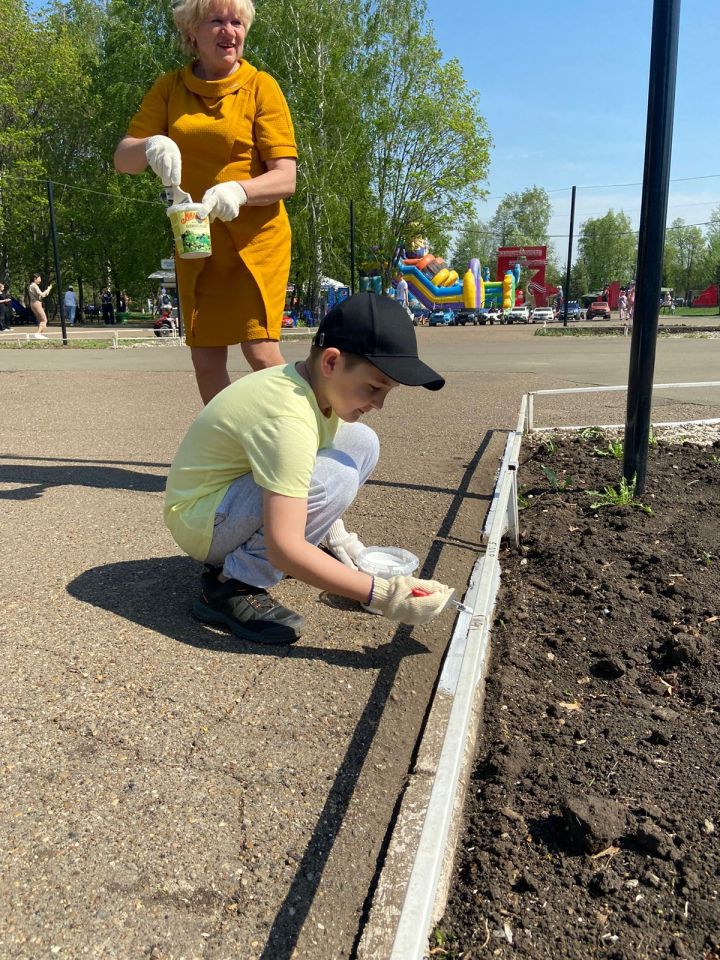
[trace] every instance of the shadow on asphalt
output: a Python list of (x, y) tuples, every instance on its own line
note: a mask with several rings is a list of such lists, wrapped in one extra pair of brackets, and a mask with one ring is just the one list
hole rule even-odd
[(158, 634), (194, 647), (210, 650), (220, 654), (247, 654), (277, 658), (321, 660), (330, 665), (354, 669), (382, 669), (389, 655), (403, 657), (427, 652), (427, 647), (409, 638), (409, 628), (401, 638), (399, 630), (392, 642), (379, 646), (365, 647), (363, 651), (315, 647), (298, 642), (290, 646), (267, 646), (243, 640), (207, 626), (194, 619), (191, 613), (191, 601), (199, 592), (202, 565), (187, 557), (175, 556), (114, 563), (88, 570), (69, 583), (67, 588), (70, 595), (81, 601), (112, 612)]
[[(200, 565), (187, 557), (167, 557), (113, 564), (86, 571), (68, 585), (68, 592), (79, 600), (114, 612), (140, 625), (189, 645), (223, 652), (262, 654), (275, 657), (314, 659), (351, 668), (378, 670), (378, 676), (356, 727), (296, 874), (271, 928), (260, 960), (290, 960), (318, 889), (335, 840), (341, 828), (362, 769), (378, 729), (401, 662), (406, 657), (425, 652), (427, 648), (413, 639), (411, 626), (399, 625), (390, 641), (377, 648), (367, 648), (363, 651), (332, 650), (294, 645), (290, 647), (270, 648), (220, 636), (194, 621), (190, 615), (189, 601), (197, 590)], [(451, 530), (479, 463), (492, 439), (494, 431), (487, 431), (464, 472), (450, 504), (418, 576), (424, 579), (432, 579), (443, 547), (453, 542)], [(380, 867), (390, 838), (390, 826), (377, 861)], [(370, 890), (363, 908), (364, 913), (368, 910), (374, 890)]]
[(0, 499), (13, 500), (29, 500), (41, 497), (48, 488), (67, 485), (109, 489), (130, 490), (138, 492), (165, 492), (166, 474), (151, 474), (105, 464), (94, 465), (63, 461), (59, 465), (0, 463), (0, 483), (23, 485), (7, 490), (0, 490)]

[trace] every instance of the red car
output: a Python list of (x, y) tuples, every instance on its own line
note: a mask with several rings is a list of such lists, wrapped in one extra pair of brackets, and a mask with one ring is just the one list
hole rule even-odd
[(294, 323), (293, 318), (290, 311), (284, 311), (282, 316), (281, 327), (284, 328), (294, 328)]
[(586, 311), (586, 319), (591, 320), (597, 318), (607, 320), (611, 320), (611, 311), (608, 303), (604, 301), (595, 301), (589, 305)]

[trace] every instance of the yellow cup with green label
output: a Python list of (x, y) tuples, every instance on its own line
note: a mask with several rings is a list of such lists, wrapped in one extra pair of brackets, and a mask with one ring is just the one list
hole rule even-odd
[(211, 246), (210, 223), (208, 217), (198, 218), (197, 213), (201, 206), (199, 203), (184, 203), (171, 206), (167, 209), (167, 214), (170, 219), (178, 256), (183, 259), (197, 259), (211, 256), (212, 251)]

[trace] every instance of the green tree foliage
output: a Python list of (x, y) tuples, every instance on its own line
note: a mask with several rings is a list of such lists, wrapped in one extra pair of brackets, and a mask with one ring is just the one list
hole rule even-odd
[[(423, 233), (441, 253), (457, 220), (472, 209), (487, 171), (490, 138), (474, 92), (468, 89), (457, 61), (444, 62), (426, 17), (424, 0), (292, 0), (264, 0), (248, 39), (248, 59), (276, 76), (287, 96), (296, 127), (300, 155), (297, 192), (289, 204), (294, 234), (292, 276), (313, 299), (325, 274), (349, 280), (348, 207), (355, 200), (358, 257), (378, 260), (389, 275), (396, 250), (410, 233)], [(45, 180), (54, 181), (63, 281), (82, 280), (96, 289), (109, 281), (140, 298), (148, 275), (171, 250), (170, 233), (154, 176), (118, 176), (112, 168), (112, 153), (145, 92), (160, 74), (183, 63), (167, 0), (56, 0), (31, 16), (23, 0), (0, 0), (0, 17), (6, 37), (0, 51), (0, 273), (17, 288), (27, 282), (26, 272), (37, 266), (49, 280), (52, 265)]]
[[(665, 285), (670, 287), (688, 297), (691, 290), (705, 285), (707, 248), (702, 232), (698, 226), (687, 225), (682, 218), (676, 218), (666, 232), (664, 264)], [(712, 278), (707, 277), (707, 283)]]
[(550, 218), (552, 210), (548, 195), (544, 188), (534, 186), (520, 192), (506, 194), (500, 202), (490, 224), (497, 246), (534, 246), (547, 244)]
[[(590, 290), (600, 289), (604, 284), (617, 280), (624, 284), (629, 282), (634, 276), (637, 256), (637, 238), (632, 228), (630, 219), (622, 210), (616, 213), (611, 209), (603, 217), (587, 219), (581, 226), (578, 245), (579, 249), (577, 272), (586, 282)], [(578, 294), (586, 291), (575, 287)]]
[(703, 281), (706, 283), (717, 283), (720, 276), (720, 206), (711, 213), (706, 236), (706, 247), (704, 259), (703, 274)]
[(458, 233), (452, 255), (452, 266), (462, 275), (471, 259), (478, 258), (482, 267), (489, 266), (492, 279), (495, 279), (497, 260), (497, 246), (494, 241), (494, 235), (489, 225), (478, 219), (471, 217), (464, 221), (462, 226)]

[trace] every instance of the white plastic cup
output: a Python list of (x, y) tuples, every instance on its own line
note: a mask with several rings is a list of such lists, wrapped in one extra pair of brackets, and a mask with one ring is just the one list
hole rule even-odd
[(208, 217), (198, 218), (197, 211), (202, 205), (198, 203), (183, 203), (170, 206), (167, 210), (167, 214), (170, 219), (177, 253), (181, 259), (197, 259), (211, 256), (212, 252), (211, 245), (210, 225)]
[[(417, 557), (408, 551), (398, 547), (376, 546), (371, 546), (361, 550), (356, 559), (356, 564), (359, 570), (367, 574), (387, 579), (397, 576), (408, 576), (415, 572), (420, 564)], [(369, 612), (381, 615), (382, 611), (369, 605), (363, 604), (363, 608)]]

